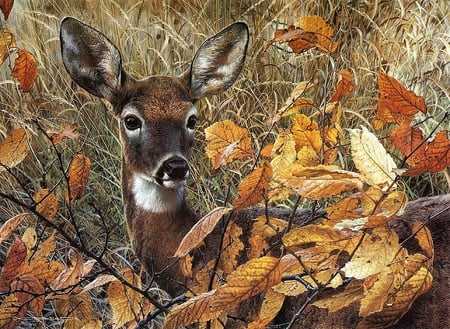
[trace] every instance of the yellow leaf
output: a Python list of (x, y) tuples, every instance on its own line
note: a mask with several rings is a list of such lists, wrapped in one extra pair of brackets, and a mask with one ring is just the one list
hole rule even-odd
[(0, 146), (0, 172), (16, 166), (24, 160), (28, 154), (30, 150), (28, 137), (29, 137), (25, 129), (20, 128), (11, 132), (6, 138)]
[(22, 303), (18, 299), (18, 298), (15, 294), (11, 294), (4, 299), (0, 306), (0, 328), (5, 329), (15, 329), (19, 325), (23, 318), (26, 313), (26, 308), (22, 307)]
[(263, 250), (269, 246), (267, 240), (279, 233), (288, 225), (287, 221), (274, 218), (266, 218), (266, 216), (260, 216), (253, 220), (253, 225), (248, 240), (250, 247), (247, 253), (249, 259), (255, 258), (259, 256)]
[(164, 322), (163, 329), (179, 329), (186, 325), (197, 322), (205, 322), (218, 317), (221, 315), (222, 311), (212, 311), (212, 305), (213, 299), (217, 290), (213, 290), (208, 292), (207, 292), (190, 299), (186, 302), (173, 308), (167, 316)]
[(253, 156), (253, 151), (252, 149), (250, 135), (247, 129), (238, 126), (229, 120), (218, 122), (205, 129), (206, 146), (205, 150), (208, 157), (213, 163), (215, 169), (222, 165), (233, 162), (235, 160)]
[(394, 181), (396, 177), (395, 171), (398, 167), (374, 134), (370, 132), (364, 127), (361, 129), (349, 129), (350, 133), (351, 148), (353, 161), (358, 170), (368, 179), (371, 184), (386, 188), (390, 186)]
[(19, 89), (25, 92), (29, 92), (32, 88), (35, 81), (38, 73), (36, 60), (34, 56), (26, 50), (22, 49), (18, 49), (18, 57), (15, 59), (12, 74), (19, 82)]
[(10, 54), (16, 46), (16, 42), (14, 34), (8, 29), (6, 28), (2, 28), (4, 29), (0, 29), (0, 65), (2, 65), (10, 55)]
[(432, 236), (430, 231), (424, 224), (419, 221), (415, 221), (412, 228), (412, 231), (415, 236), (416, 240), (417, 240), (420, 247), (426, 256), (430, 259), (429, 266), (430, 271), (433, 263), (434, 255), (434, 249)]
[(46, 218), (50, 220), (56, 215), (58, 210), (58, 206), (57, 199), (54, 193), (49, 191), (48, 189), (39, 189), (36, 193), (34, 197), (36, 204), (36, 211)]
[[(112, 324), (113, 329), (117, 329), (130, 322), (136, 320), (135, 315), (141, 313), (141, 307), (142, 295), (128, 287), (125, 287), (120, 281), (113, 281), (108, 287), (107, 292), (108, 300), (110, 304), (113, 315)], [(126, 280), (139, 288), (141, 285), (140, 278), (129, 269), (127, 269), (123, 272), (123, 276)]]
[(371, 275), (378, 273), (383, 270), (386, 266), (392, 262), (398, 252), (401, 248), (397, 234), (389, 228), (383, 226), (374, 228), (372, 232), (367, 234), (362, 242), (358, 247), (350, 261), (346, 263), (342, 269), (347, 277), (353, 277), (357, 279), (363, 279)]
[[(90, 159), (83, 154), (79, 152), (73, 159), (70, 165), (68, 173), (68, 190), (65, 194), (66, 202), (71, 203), (80, 197), (85, 193), (89, 175), (91, 163)], [(70, 201), (69, 198), (69, 193), (70, 195)]]
[(329, 297), (322, 298), (312, 303), (314, 306), (327, 309), (330, 312), (334, 313), (352, 304), (352, 303), (360, 301), (364, 295), (364, 290), (361, 281), (354, 280), (345, 287), (344, 291), (333, 294)]
[(268, 324), (272, 321), (281, 309), (286, 296), (271, 289), (268, 289), (264, 297), (258, 317), (258, 319), (248, 324), (248, 329), (262, 329), (266, 328)]
[(27, 213), (22, 213), (13, 217), (8, 220), (1, 226), (0, 231), (0, 244), (4, 241), (9, 238), (12, 233), (13, 233), (23, 220), (24, 220), (31, 214)]
[(335, 196), (347, 191), (355, 189), (362, 189), (364, 181), (364, 178), (359, 174), (343, 170), (336, 166), (331, 166), (321, 165), (313, 167), (304, 167), (295, 163), (280, 173), (277, 180), (285, 186), (290, 188), (300, 195), (304, 197), (318, 200), (327, 197)]
[(284, 168), (293, 164), (296, 158), (295, 140), (292, 135), (288, 132), (283, 131), (279, 133), (273, 146), (271, 155), (273, 159), (270, 163), (273, 169), (273, 175), (275, 176), (280, 169)]
[(295, 142), (296, 146), (296, 150), (300, 150), (302, 147), (306, 146), (311, 148), (317, 153), (315, 154), (320, 154), (322, 145), (321, 133), (317, 124), (315, 121), (313, 121), (304, 114), (298, 114), (294, 117), (294, 121), (291, 129)]
[(295, 24), (295, 26), (300, 28), (306, 32), (313, 32), (316, 37), (315, 46), (321, 51), (326, 53), (335, 52), (337, 48), (338, 44), (333, 38), (334, 31), (332, 27), (328, 25), (322, 17), (318, 16), (304, 16), (299, 18)]
[(239, 197), (233, 201), (233, 209), (236, 210), (245, 208), (256, 204), (262, 200), (267, 198), (269, 187), (269, 181), (272, 175), (272, 169), (270, 164), (268, 161), (264, 161), (262, 167), (256, 169), (242, 180), (238, 190)]
[(279, 259), (266, 256), (257, 259), (253, 259), (240, 266), (233, 272), (228, 275), (226, 284), (217, 288), (210, 310), (213, 312), (225, 310), (229, 309), (237, 305), (242, 301), (256, 295), (281, 282), (281, 271)]
[(174, 256), (177, 257), (182, 257), (188, 254), (192, 250), (196, 248), (203, 243), (206, 236), (213, 231), (216, 225), (222, 218), (224, 216), (229, 213), (233, 209), (223, 207), (219, 207), (214, 209), (197, 222), (185, 236), (181, 242)]
[(220, 261), (220, 266), (223, 271), (227, 274), (231, 272), (235, 269), (238, 264), (240, 254), (244, 250), (245, 246), (240, 237), (243, 235), (243, 230), (235, 221), (231, 221), (224, 235), (223, 242), (222, 244), (224, 247), (221, 252)]
[(308, 225), (301, 227), (295, 228), (291, 230), (284, 235), (282, 240), (284, 246), (289, 247), (296, 246), (300, 246), (313, 243), (337, 243), (337, 242), (350, 239), (354, 234), (349, 232), (345, 232), (336, 230), (330, 227), (323, 225)]

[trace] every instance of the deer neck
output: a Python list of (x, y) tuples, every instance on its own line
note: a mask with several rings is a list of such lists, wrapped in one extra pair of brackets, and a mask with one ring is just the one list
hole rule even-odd
[[(133, 249), (138, 259), (140, 259), (149, 274), (154, 275), (160, 274), (162, 278), (170, 276), (177, 279), (180, 275), (178, 265), (174, 264), (176, 260), (173, 256), (181, 240), (197, 221), (197, 216), (186, 202), (184, 188), (172, 189), (167, 189), (147, 180), (140, 175), (129, 171), (126, 166), (122, 166), (122, 190), (127, 228)], [(171, 288), (166, 285), (165, 289), (172, 293)], [(156, 278), (157, 282), (161, 281)]]

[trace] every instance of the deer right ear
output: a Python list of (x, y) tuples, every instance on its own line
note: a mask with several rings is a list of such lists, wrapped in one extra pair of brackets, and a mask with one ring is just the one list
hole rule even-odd
[(108, 100), (113, 100), (120, 87), (124, 72), (122, 70), (121, 56), (119, 51), (105, 35), (93, 28), (71, 17), (65, 17), (61, 23), (60, 36), (62, 59), (66, 69), (74, 81), (87, 91), (96, 96), (104, 98)]

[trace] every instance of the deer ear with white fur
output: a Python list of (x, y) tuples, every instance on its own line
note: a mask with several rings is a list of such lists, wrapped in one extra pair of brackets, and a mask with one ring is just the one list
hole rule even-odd
[(190, 95), (192, 99), (197, 99), (222, 92), (228, 88), (235, 82), (243, 67), (247, 50), (249, 38), (249, 32), (247, 24), (242, 22), (237, 22), (225, 28), (215, 35), (206, 40), (199, 48), (192, 62), (190, 71), (189, 84)]

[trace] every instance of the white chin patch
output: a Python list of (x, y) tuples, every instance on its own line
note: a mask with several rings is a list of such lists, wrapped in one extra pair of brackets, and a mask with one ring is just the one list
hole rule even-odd
[(184, 187), (186, 180), (163, 180), (162, 183), (163, 186), (169, 189), (178, 189)]

